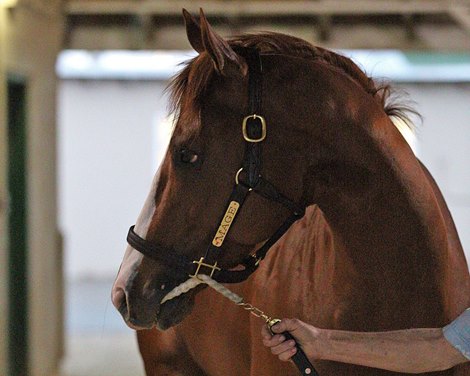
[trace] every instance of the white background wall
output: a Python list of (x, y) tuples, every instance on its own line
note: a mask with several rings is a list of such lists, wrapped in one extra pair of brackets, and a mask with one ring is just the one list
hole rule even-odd
[(470, 127), (470, 84), (452, 84), (442, 85), (423, 84), (419, 85), (406, 85), (405, 89), (416, 103), (416, 107), (424, 118), (423, 125), (417, 132), (419, 156), (432, 173), (444, 195), (457, 227), (468, 260), (470, 260)]
[[(165, 130), (158, 126), (166, 115), (166, 103), (162, 93), (165, 83), (161, 82), (75, 81), (64, 80), (59, 85), (60, 221), (65, 240), (66, 275), (70, 278), (109, 278), (116, 274), (124, 252), (127, 229), (135, 221), (149, 189), (152, 177), (157, 168), (157, 154), (165, 151)], [(456, 221), (468, 257), (470, 253), (470, 169), (467, 164), (470, 154), (470, 84), (417, 84), (404, 86), (424, 117), (424, 125), (417, 131), (419, 155), (437, 179)]]
[(62, 81), (59, 86), (59, 184), (60, 222), (64, 237), (66, 277), (75, 278), (107, 278), (116, 274), (127, 244), (125, 240), (128, 228), (136, 220), (148, 192), (156, 167), (157, 154), (166, 148), (160, 144), (155, 125), (160, 123), (166, 112), (166, 103), (162, 94), (164, 83), (159, 82), (97, 81)]

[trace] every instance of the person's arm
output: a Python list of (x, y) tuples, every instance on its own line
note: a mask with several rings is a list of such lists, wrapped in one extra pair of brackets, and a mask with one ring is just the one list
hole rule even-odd
[[(311, 359), (321, 359), (349, 363), (388, 370), (397, 372), (416, 373), (444, 370), (468, 360), (444, 338), (442, 328), (422, 329), (414, 329), (384, 332), (356, 332), (322, 329), (317, 328), (295, 319), (285, 319), (273, 327), (273, 332), (278, 333), (289, 331), (296, 339), (306, 354)], [(289, 360), (296, 350), (293, 341), (285, 341), (279, 333), (272, 337), (267, 327), (263, 327), (263, 345), (270, 347), (273, 354), (278, 355), (281, 360)]]

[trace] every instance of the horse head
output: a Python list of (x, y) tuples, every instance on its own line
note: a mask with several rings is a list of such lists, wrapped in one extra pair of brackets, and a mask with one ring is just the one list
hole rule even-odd
[[(217, 34), (209, 24), (201, 10), (199, 21), (184, 11), (187, 34), (191, 46), (199, 53), (171, 83), (173, 109), (176, 114), (175, 128), (166, 154), (145, 204), (130, 237), (137, 243), (144, 243), (146, 256), (129, 245), (112, 291), (112, 301), (130, 327), (167, 329), (180, 322), (190, 311), (199, 288), (161, 304), (168, 292), (188, 278), (188, 274), (180, 270), (177, 263), (198, 265), (204, 274), (253, 266), (246, 262), (252, 252), (301, 215), (302, 208), (314, 202), (342, 200), (343, 190), (357, 193), (364, 189), (378, 162), (379, 157), (365, 158), (367, 148), (371, 149), (370, 132), (375, 132), (372, 119), (385, 118), (382, 93), (349, 59), (317, 47), (297, 38), (273, 33), (240, 36), (227, 41)], [(396, 130), (388, 130), (401, 144), (405, 144)], [(212, 252), (210, 266), (200, 258)], [(341, 174), (351, 175), (348, 181), (337, 178)]]
[[(184, 11), (189, 43), (199, 53), (172, 82), (174, 108), (177, 113), (174, 131), (166, 154), (135, 227), (135, 233), (148, 242), (160, 246), (162, 252), (198, 261), (210, 244), (215, 242), (214, 235), (221, 226), (220, 217), (227, 211), (226, 204), (236, 180), (249, 180), (246, 171), (239, 171), (244, 158), (246, 142), (243, 137), (242, 120), (249, 115), (248, 64), (245, 57), (236, 52), (236, 48), (214, 32), (202, 12), (199, 21)], [(190, 312), (197, 289), (165, 303), (159, 304), (168, 291), (183, 281), (186, 276), (179, 276), (170, 268), (128, 246), (112, 292), (113, 303), (131, 327), (146, 328), (154, 326), (165, 329), (179, 322)], [(282, 194), (296, 202), (302, 202), (304, 189), (302, 176), (305, 171), (302, 154), (293, 139), (294, 127), (290, 124), (280, 124), (274, 113), (267, 110), (281, 105), (263, 95), (261, 111), (265, 111), (267, 134), (263, 144), (263, 162), (261, 174), (282, 189)], [(249, 195), (237, 214), (237, 219), (224, 240), (224, 249), (217, 261), (218, 267), (226, 269), (235, 268), (261, 243), (270, 237), (290, 214), (288, 208), (261, 195)], [(275, 86), (280, 79), (279, 72), (263, 67), (263, 90)]]

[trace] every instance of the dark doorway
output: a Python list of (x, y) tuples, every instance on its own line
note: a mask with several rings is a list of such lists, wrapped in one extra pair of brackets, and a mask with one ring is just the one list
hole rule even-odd
[(9, 358), (9, 376), (27, 376), (28, 372), (28, 308), (27, 304), (28, 290), (28, 282), (27, 261), (28, 257), (27, 240), (27, 197), (26, 160), (27, 156), (26, 133), (26, 81), (17, 77), (9, 77), (7, 81), (8, 131), (8, 178), (9, 200), (8, 230), (9, 238), (8, 244), (9, 256), (9, 324), (8, 344)]

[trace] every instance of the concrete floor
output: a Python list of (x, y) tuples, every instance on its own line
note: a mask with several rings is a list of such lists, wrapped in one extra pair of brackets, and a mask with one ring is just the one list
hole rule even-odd
[(103, 335), (74, 335), (67, 338), (66, 349), (67, 353), (62, 366), (62, 376), (143, 376), (144, 373), (140, 357), (137, 351), (134, 336), (130, 336), (125, 334)]
[(144, 376), (143, 366), (138, 351), (134, 331), (125, 326), (120, 316), (110, 302), (111, 280), (96, 281), (76, 281), (67, 283), (66, 300), (66, 328), (65, 349), (66, 353), (62, 363), (61, 376)]

